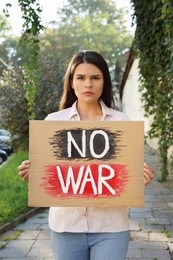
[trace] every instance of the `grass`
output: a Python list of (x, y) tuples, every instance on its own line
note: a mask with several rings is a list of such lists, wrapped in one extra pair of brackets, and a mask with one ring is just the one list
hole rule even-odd
[(17, 239), (23, 231), (24, 230), (18, 230), (14, 232), (9, 236), (3, 236), (1, 239), (2, 242), (6, 242), (5, 243), (0, 245), (0, 249), (2, 249), (6, 247), (9, 241)]
[(5, 236), (0, 240), (3, 241), (9, 241), (17, 239), (23, 231), (24, 230), (18, 230), (16, 231), (12, 234), (9, 236)]
[(17, 217), (21, 214), (24, 213), (29, 210), (28, 205), (27, 207), (28, 201), (27, 202), (28, 193), (28, 187), (27, 183), (24, 182), (22, 178), (18, 176), (17, 168), (21, 163), (24, 160), (28, 158), (28, 152), (22, 152), (24, 151), (13, 154), (5, 164), (0, 167), (0, 226), (12, 220), (16, 217)]
[(169, 231), (165, 230), (161, 230), (160, 233), (165, 234), (167, 238), (171, 238), (171, 233)]

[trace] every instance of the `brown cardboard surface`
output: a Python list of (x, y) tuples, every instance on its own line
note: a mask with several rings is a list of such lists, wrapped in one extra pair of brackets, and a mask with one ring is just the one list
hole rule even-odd
[(51, 206), (85, 206), (108, 207), (143, 207), (144, 203), (143, 162), (144, 164), (144, 123), (141, 121), (136, 122), (128, 121), (98, 121), (94, 122), (84, 121), (41, 121), (30, 121), (29, 158), (31, 162), (29, 178), (29, 188), (28, 205), (44, 207)]

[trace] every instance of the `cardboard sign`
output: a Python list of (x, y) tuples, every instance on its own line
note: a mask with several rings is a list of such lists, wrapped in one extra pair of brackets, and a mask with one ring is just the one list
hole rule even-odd
[(144, 126), (143, 122), (115, 121), (98, 121), (94, 122), (82, 121), (30, 121), (30, 132), (29, 157), (31, 164), (29, 178), (29, 206), (38, 206), (42, 207), (53, 206), (64, 206), (62, 207), (81, 206), (112, 207), (143, 207), (144, 203), (144, 182), (143, 178), (144, 150)]

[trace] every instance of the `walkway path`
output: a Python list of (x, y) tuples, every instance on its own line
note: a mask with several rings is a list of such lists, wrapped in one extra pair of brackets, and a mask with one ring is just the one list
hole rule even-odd
[[(146, 145), (145, 154), (145, 161), (152, 165), (156, 173), (156, 176), (152, 184), (145, 188), (145, 208), (133, 209), (129, 209), (131, 233), (131, 239), (127, 256), (128, 260), (142, 259), (143, 260), (172, 260), (171, 255), (173, 255), (173, 182), (170, 181), (163, 185), (157, 182), (156, 180), (159, 173), (159, 160), (155, 153)], [(13, 229), (6, 232), (0, 236), (0, 260), (53, 260), (53, 256), (51, 251), (50, 238), (50, 233), (47, 221), (48, 210), (47, 209), (31, 218), (20, 224)]]
[(168, 260), (173, 259), (173, 181), (171, 180), (163, 185), (157, 182), (157, 179), (159, 175), (159, 171), (160, 165), (158, 156), (147, 146), (145, 148), (145, 161), (151, 165), (155, 172), (155, 178), (151, 184), (145, 188), (145, 208), (134, 209), (130, 209), (130, 219), (131, 235), (131, 239), (128, 252), (127, 259), (132, 260), (136, 259), (149, 260)]

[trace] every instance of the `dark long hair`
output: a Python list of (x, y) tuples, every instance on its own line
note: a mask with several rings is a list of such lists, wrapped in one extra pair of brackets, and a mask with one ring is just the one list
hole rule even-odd
[(67, 69), (64, 79), (64, 86), (59, 108), (60, 110), (62, 109), (69, 108), (77, 99), (74, 90), (71, 85), (75, 70), (78, 65), (83, 63), (87, 63), (92, 64), (98, 67), (101, 71), (103, 75), (104, 83), (103, 89), (101, 97), (100, 97), (107, 106), (111, 108), (113, 104), (112, 84), (109, 71), (108, 66), (106, 62), (102, 56), (98, 53), (93, 51), (78, 51), (74, 56), (70, 62)]

